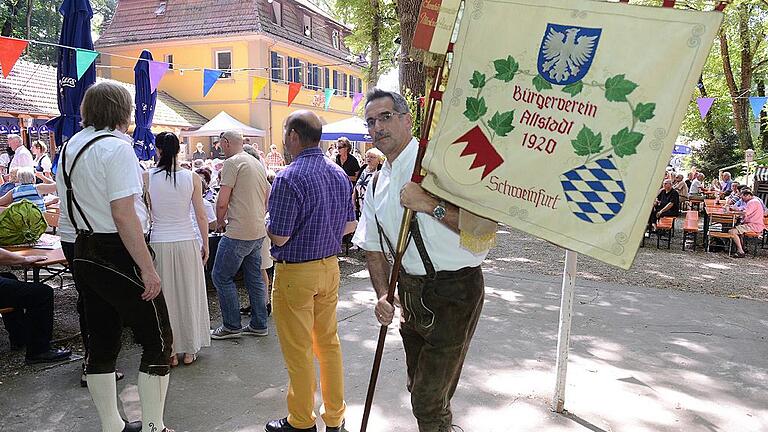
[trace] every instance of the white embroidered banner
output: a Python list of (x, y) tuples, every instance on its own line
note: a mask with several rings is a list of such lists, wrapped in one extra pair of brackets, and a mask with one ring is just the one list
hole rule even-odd
[(582, 0), (469, 0), (465, 8), (438, 125), (423, 161), (428, 174), (422, 185), (428, 190), (468, 210), (616, 266), (629, 269), (639, 246), (683, 117), (722, 18), (720, 12), (700, 12)]

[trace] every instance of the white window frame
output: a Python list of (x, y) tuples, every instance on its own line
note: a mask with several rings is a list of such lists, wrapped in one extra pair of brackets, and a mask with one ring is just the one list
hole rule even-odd
[[(303, 19), (303, 33), (304, 37), (311, 39), (312, 35), (312, 18), (309, 14), (304, 14)], [(308, 34), (307, 32), (308, 29)]]
[(280, 2), (276, 1), (272, 1), (272, 4), (274, 16), (274, 23), (279, 26), (282, 26), (282, 5)]
[[(232, 79), (233, 73), (232, 75), (231, 69), (233, 69), (233, 57), (231, 48), (224, 50), (215, 50), (214, 55), (215, 69), (222, 70), (223, 72), (220, 79)], [(223, 54), (228, 52), (230, 56), (230, 63), (229, 67), (230, 71), (228, 72), (224, 72), (219, 63), (219, 54)]]
[(333, 48), (338, 49), (340, 49), (340, 35), (338, 30), (332, 30), (332, 34), (331, 36)]
[(167, 54), (165, 55), (164, 56), (164, 61), (169, 64), (169, 70), (173, 70), (174, 68), (174, 63), (173, 54)]
[[(279, 59), (280, 67), (280, 76), (277, 82), (281, 83), (285, 83), (287, 82), (286, 63), (286, 56), (278, 53), (276, 53), (277, 58)], [(270, 72), (270, 79), (272, 79), (272, 76)]]

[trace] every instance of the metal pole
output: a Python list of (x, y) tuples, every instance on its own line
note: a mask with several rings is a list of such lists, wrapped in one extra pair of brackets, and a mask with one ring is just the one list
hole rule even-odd
[(558, 337), (556, 365), (556, 371), (557, 373), (555, 391), (552, 402), (552, 410), (558, 413), (562, 413), (564, 409), (566, 376), (571, 328), (577, 264), (577, 253), (566, 249), (564, 271), (563, 275)]

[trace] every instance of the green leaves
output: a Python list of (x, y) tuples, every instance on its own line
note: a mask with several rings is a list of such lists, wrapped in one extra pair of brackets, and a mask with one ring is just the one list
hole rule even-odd
[(477, 121), (481, 117), (487, 113), (487, 108), (485, 100), (483, 97), (478, 98), (472, 97), (468, 97), (466, 100), (466, 109), (463, 114), (467, 118), (471, 121)]
[(639, 103), (635, 108), (633, 114), (639, 121), (644, 122), (651, 119), (655, 117), (654, 111), (656, 106), (656, 103)]
[(479, 89), (484, 87), (486, 83), (486, 75), (482, 74), (478, 71), (474, 71), (473, 75), (470, 81), (470, 85), (471, 84), (473, 88)]
[(584, 125), (578, 134), (576, 139), (571, 141), (571, 142), (576, 154), (580, 156), (587, 156), (599, 153), (603, 150), (602, 141), (602, 133), (595, 134), (591, 129)]
[(540, 75), (538, 75), (533, 78), (532, 82), (537, 91), (540, 91), (553, 88), (551, 87), (553, 86)]
[(583, 88), (583, 84), (581, 80), (574, 83), (567, 85), (561, 90), (573, 97), (577, 95), (582, 92)]
[(633, 92), (638, 86), (636, 83), (626, 79), (624, 74), (620, 74), (606, 80), (605, 87), (606, 87), (605, 96), (608, 101), (617, 102), (622, 102), (627, 101), (626, 96)]
[(493, 116), (488, 124), (488, 125), (498, 136), (503, 137), (507, 136), (515, 127), (511, 125), (514, 119), (514, 111), (510, 111), (502, 113), (497, 111)]
[(495, 78), (500, 80), (504, 82), (508, 82), (512, 81), (519, 68), (519, 65), (512, 56), (509, 56), (505, 59), (500, 59), (494, 60), (494, 66), (496, 73)]
[(644, 136), (643, 134), (636, 132), (631, 132), (628, 128), (624, 128), (611, 137), (611, 144), (616, 155), (620, 157), (636, 154), (636, 148), (642, 140)]

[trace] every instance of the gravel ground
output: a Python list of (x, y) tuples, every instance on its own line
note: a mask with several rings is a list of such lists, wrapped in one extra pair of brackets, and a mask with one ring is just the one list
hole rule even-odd
[[(631, 269), (622, 270), (581, 255), (578, 262), (578, 278), (592, 281), (675, 290), (735, 298), (745, 298), (768, 302), (768, 250), (761, 250), (757, 258), (733, 259), (722, 253), (705, 253), (700, 246), (695, 253), (690, 250), (682, 251), (680, 241), (682, 234), (678, 231), (674, 236), (671, 250), (656, 249), (654, 241), (641, 248)], [(497, 245), (489, 254), (483, 268), (488, 271), (512, 271), (557, 276), (562, 275), (564, 259), (563, 249), (539, 239), (502, 226), (497, 235)], [(50, 282), (55, 290), (55, 311), (54, 338), (56, 346), (66, 346), (79, 355), (83, 354), (76, 309), (77, 294), (69, 279), (65, 278), (63, 288), (59, 288), (59, 278)], [(9, 377), (20, 374), (33, 374), (42, 367), (25, 367), (23, 353), (10, 351), (7, 334), (4, 327), (0, 327), (0, 383)], [(342, 282), (354, 274), (365, 270), (364, 254), (360, 250), (354, 249), (340, 259)], [(220, 311), (215, 293), (209, 289), (209, 303), (211, 317), (214, 323), (220, 323)], [(124, 333), (123, 346), (127, 348), (134, 343), (129, 330)], [(241, 302), (245, 303), (247, 299), (241, 289)]]

